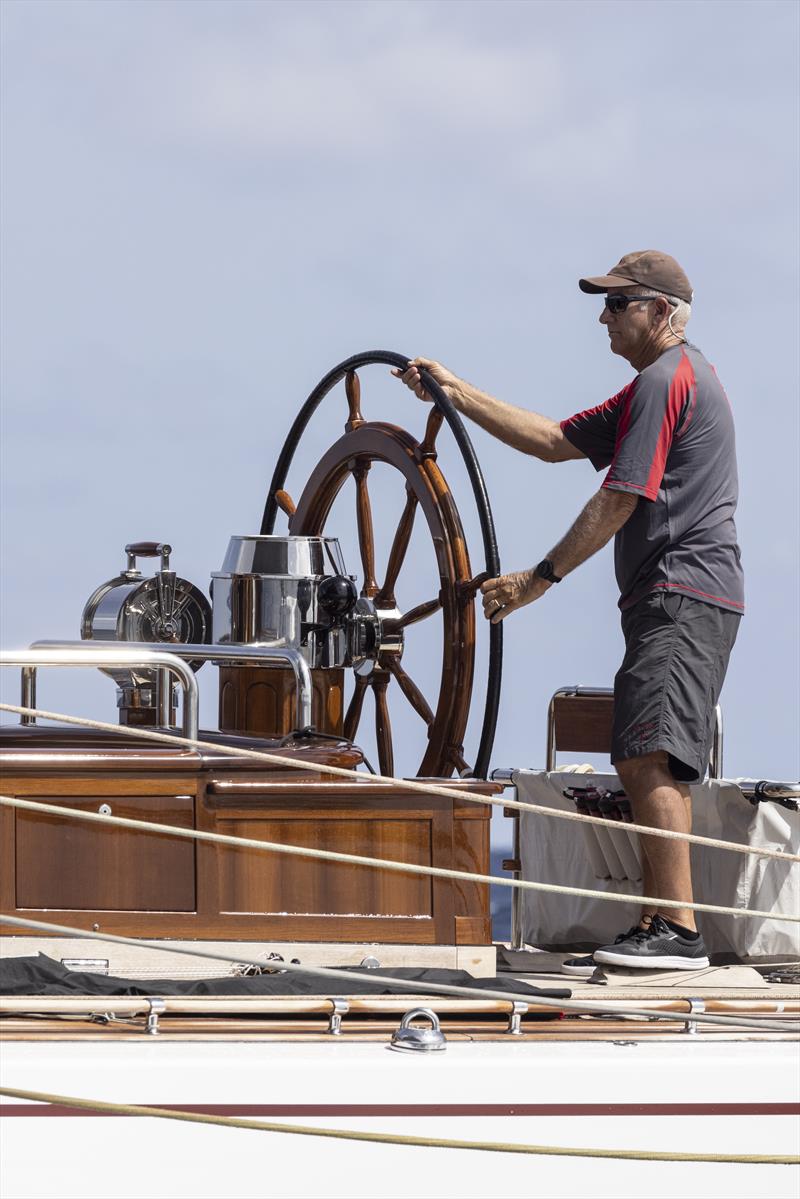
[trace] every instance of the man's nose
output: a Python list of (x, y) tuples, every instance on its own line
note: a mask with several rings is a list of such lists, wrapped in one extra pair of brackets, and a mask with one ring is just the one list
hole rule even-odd
[(599, 322), (602, 324), (608, 324), (609, 318), (610, 315), (606, 306), (604, 305), (599, 317)]

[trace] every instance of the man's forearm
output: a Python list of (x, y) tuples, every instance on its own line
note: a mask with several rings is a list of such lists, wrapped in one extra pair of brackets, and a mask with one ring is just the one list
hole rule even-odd
[(417, 357), (409, 361), (407, 368), (396, 368), (392, 373), (414, 392), (419, 399), (429, 400), (420, 372), (428, 371), (458, 410), (493, 436), (516, 449), (549, 462), (557, 462), (584, 457), (583, 453), (566, 438), (559, 423), (545, 416), (505, 403), (481, 391), (434, 360), (421, 357)]
[(548, 417), (514, 406), (491, 396), (463, 380), (459, 380), (457, 387), (448, 387), (448, 392), (456, 408), (464, 415), (495, 437), (516, 449), (546, 461), (559, 460), (558, 445), (562, 440), (560, 425)]
[[(639, 500), (637, 496), (601, 489), (586, 505), (566, 535), (550, 552), (548, 558), (552, 561), (554, 574), (562, 578), (600, 549), (626, 522)], [(537, 600), (554, 586), (553, 582), (539, 575), (535, 567), (486, 581), (481, 585), (484, 613), (494, 625), (504, 619), (513, 611)]]
[(636, 495), (601, 488), (587, 503), (565, 536), (550, 552), (548, 557), (553, 563), (555, 574), (562, 577), (569, 573), (603, 547), (627, 521), (639, 501)]

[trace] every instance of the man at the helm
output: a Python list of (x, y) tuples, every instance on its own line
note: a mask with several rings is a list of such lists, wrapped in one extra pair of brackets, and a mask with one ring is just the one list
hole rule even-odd
[[(627, 254), (607, 275), (580, 279), (581, 290), (606, 296), (599, 320), (607, 328), (611, 349), (637, 370), (635, 378), (607, 402), (559, 422), (494, 399), (429, 359), (415, 358), (401, 378), (421, 399), (427, 399), (418, 368), (427, 369), (461, 413), (513, 448), (552, 463), (587, 457), (606, 477), (564, 537), (535, 566), (488, 581), (482, 587), (485, 616), (494, 623), (541, 597), (614, 537), (625, 655), (615, 680), (612, 758), (639, 824), (682, 832), (691, 831), (691, 802), (688, 784), (704, 778), (713, 730), (713, 716), (744, 607), (743, 578), (734, 520), (738, 491), (733, 419), (726, 395), (712, 367), (684, 335), (694, 293), (684, 271), (671, 256), (652, 250)], [(594, 953), (595, 962), (656, 968), (697, 969), (709, 963), (691, 908), (645, 909), (639, 925)], [(679, 840), (644, 838), (643, 894), (686, 903), (693, 902), (688, 842)], [(592, 958), (574, 960), (570, 973), (592, 973)]]

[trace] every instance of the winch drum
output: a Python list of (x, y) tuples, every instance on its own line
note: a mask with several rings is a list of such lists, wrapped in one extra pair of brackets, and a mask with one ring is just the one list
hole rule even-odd
[[(319, 732), (342, 734), (344, 667), (350, 652), (346, 616), (356, 603), (356, 592), (345, 567), (336, 537), (270, 536), (232, 536), (221, 571), (212, 575), (213, 637), (215, 644), (259, 645), (276, 641), (301, 651), (311, 667), (313, 689), (312, 712), (313, 725)], [(295, 728), (296, 697), (294, 672), (265, 660), (263, 665), (220, 666), (219, 726), (222, 732), (272, 737), (286, 736)], [(342, 592), (331, 601), (331, 581), (345, 581), (351, 590)]]
[[(311, 667), (334, 667), (344, 665), (347, 651), (344, 622), (333, 620), (320, 590), (328, 578), (347, 578), (338, 540), (331, 537), (233, 536), (230, 541), (222, 569), (212, 575), (213, 639), (215, 644), (255, 645), (279, 641), (284, 645), (300, 649)], [(355, 603), (355, 590), (348, 611)]]

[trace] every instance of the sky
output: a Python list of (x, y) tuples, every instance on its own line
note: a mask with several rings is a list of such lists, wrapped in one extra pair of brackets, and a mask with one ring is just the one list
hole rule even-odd
[[(2, 644), (17, 649), (39, 638), (75, 638), (87, 596), (123, 566), (126, 541), (169, 540), (177, 572), (206, 590), (232, 534), (256, 533), (273, 465), (297, 407), (331, 366), (371, 347), (429, 356), (499, 397), (560, 419), (609, 397), (633, 376), (627, 363), (609, 353), (596, 299), (578, 292), (578, 276), (603, 273), (627, 251), (659, 247), (680, 260), (696, 290), (690, 337), (715, 365), (736, 413), (741, 486), (738, 523), (747, 583), (747, 610), (723, 691), (727, 776), (798, 777), (798, 5), (787, 1), (508, 2), (166, 0), (3, 0), (1, 96), (2, 334)], [(506, 620), (504, 685), (493, 766), (542, 766), (548, 696), (564, 684), (610, 685), (623, 652), (609, 547), (537, 602)], [(548, 466), (503, 446), (473, 426), (470, 431), (486, 478), (504, 570), (533, 566), (552, 547), (602, 480), (585, 461)], [(114, 684), (95, 672), (42, 672), (38, 701), (46, 707), (115, 721)], [(382, 368), (361, 373), (365, 417), (395, 423), (420, 436), (427, 411)], [(296, 499), (322, 451), (342, 433), (347, 410), (341, 388), (328, 397), (301, 445), (288, 486)], [(460, 508), (476, 573), (482, 566), (477, 520), (458, 453), (442, 432), (439, 460)], [(398, 596), (403, 609), (433, 594), (431, 544), (418, 526)], [(370, 480), (383, 559), (404, 500), (402, 482), (376, 467)], [(403, 658), (430, 702), (439, 693), (437, 627), (428, 626)], [(391, 710), (400, 770), (415, 771), (425, 741), (420, 723), (402, 702)], [(328, 523), (355, 573), (354, 500), (343, 495)], [(466, 756), (478, 745), (487, 642), (482, 627)], [(216, 720), (216, 668), (206, 665), (199, 676), (205, 726)], [(17, 673), (5, 669), (2, 696), (16, 702)]]

